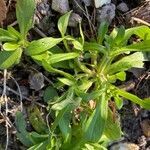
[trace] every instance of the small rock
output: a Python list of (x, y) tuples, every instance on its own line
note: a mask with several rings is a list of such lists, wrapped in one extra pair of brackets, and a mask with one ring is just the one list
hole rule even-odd
[(72, 27), (77, 27), (78, 23), (82, 21), (82, 19), (78, 14), (74, 13), (72, 13), (69, 20), (69, 26)]
[(98, 8), (103, 6), (103, 5), (111, 3), (111, 0), (94, 0), (95, 7)]
[(62, 14), (66, 13), (67, 12), (70, 10), (69, 5), (69, 4), (68, 0), (52, 0), (52, 9)]
[(111, 4), (108, 4), (97, 10), (97, 21), (101, 23), (101, 22), (106, 21), (109, 23), (111, 23), (113, 19), (115, 16), (115, 10), (116, 8), (114, 4), (110, 3)]
[(139, 146), (133, 143), (117, 143), (119, 144), (114, 144), (116, 145), (111, 146), (110, 150), (139, 150)]
[(42, 73), (31, 73), (29, 76), (29, 78), (30, 88), (36, 90), (34, 91), (38, 91), (44, 87), (44, 77)]
[(82, 0), (86, 6), (91, 6), (92, 4), (92, 0)]
[(28, 97), (29, 95), (29, 91), (27, 87), (23, 86), (19, 86), (21, 93), (23, 96)]
[(146, 137), (150, 137), (150, 119), (146, 119), (142, 121), (141, 126), (143, 132)]
[(117, 6), (117, 9), (123, 12), (124, 13), (128, 11), (129, 9), (126, 3), (122, 2)]

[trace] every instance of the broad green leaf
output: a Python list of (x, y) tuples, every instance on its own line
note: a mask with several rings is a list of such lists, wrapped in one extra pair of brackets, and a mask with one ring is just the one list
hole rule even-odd
[(117, 119), (119, 118), (113, 118), (113, 113), (109, 108), (108, 110), (108, 115), (105, 128), (104, 133), (105, 136), (112, 141), (117, 140), (119, 140), (120, 139), (122, 134), (119, 120)]
[(37, 55), (46, 51), (55, 46), (63, 40), (62, 38), (57, 38), (48, 37), (44, 38), (31, 42), (25, 51), (27, 55), (33, 56), (31, 55)]
[(29, 30), (33, 27), (33, 18), (36, 6), (35, 0), (17, 0), (16, 11), (16, 15), (20, 30), (21, 34), (23, 39), (26, 39), (27, 34)]
[(24, 145), (29, 147), (30, 146), (33, 144), (30, 140), (29, 136), (30, 136), (28, 132), (26, 130), (26, 124), (23, 114), (21, 112), (17, 112), (16, 114), (16, 118), (15, 122), (17, 129), (17, 134), (16, 134), (19, 139)]
[(112, 64), (110, 66), (108, 70), (108, 72), (110, 75), (118, 72), (125, 71), (133, 67), (138, 68), (143, 68), (144, 62), (143, 64), (144, 58), (144, 57), (143, 53), (139, 52), (135, 52), (137, 53), (134, 53), (130, 55), (124, 57), (116, 62), (115, 62)]
[(30, 123), (33, 127), (38, 133), (46, 133), (47, 127), (47, 126), (44, 120), (41, 115), (42, 114), (38, 108), (37, 106), (30, 106), (32, 107), (28, 107), (28, 114)]
[(10, 67), (19, 61), (20, 58), (22, 53), (22, 49), (18, 49), (14, 51), (0, 51), (0, 69), (6, 69)]
[(54, 100), (54, 98), (58, 96), (58, 94), (56, 90), (56, 89), (51, 86), (50, 86), (45, 89), (43, 97), (44, 101), (48, 103), (49, 102)]
[(117, 89), (117, 94), (133, 102), (134, 103), (139, 105), (144, 108), (149, 110), (150, 108), (150, 100), (146, 100), (146, 101), (141, 99), (135, 95), (127, 92), (123, 90), (119, 89)]
[(46, 147), (48, 143), (47, 139), (46, 141), (39, 143), (33, 146), (26, 150), (46, 150)]
[(71, 42), (73, 43), (71, 44), (73, 44), (75, 49), (83, 51), (81, 50), (83, 50), (83, 46), (79, 41), (75, 40)]
[(128, 41), (128, 40), (132, 35), (136, 35), (140, 37), (140, 38), (144, 40), (144, 39), (149, 40), (150, 40), (150, 31), (149, 27), (145, 26), (139, 26), (137, 27), (130, 28), (126, 30), (125, 29), (125, 34), (124, 41)]
[(3, 49), (7, 51), (13, 51), (19, 48), (21, 46), (15, 43), (6, 43), (4, 44), (3, 45)]
[(71, 14), (72, 11), (69, 12), (59, 18), (58, 23), (58, 28), (62, 36), (63, 38), (66, 32), (69, 20), (69, 18)]
[(144, 52), (148, 51), (149, 53), (150, 49), (150, 43), (149, 45), (150, 41), (150, 40), (147, 40), (140, 42), (126, 46), (121, 48), (114, 51), (113, 50), (111, 56), (114, 57), (118, 55), (126, 52), (130, 52), (137, 51)]
[(6, 30), (5, 30), (1, 28), (0, 29), (0, 40), (1, 42), (10, 41), (17, 41), (18, 39), (18, 38)]
[(106, 96), (104, 92), (100, 97), (100, 98), (97, 104), (96, 108), (92, 114), (87, 121), (85, 126), (84, 133), (84, 137), (86, 141), (93, 142), (98, 142), (100, 139), (104, 131), (105, 126), (107, 118), (108, 108), (108, 98), (107, 100)]
[(99, 29), (98, 27), (98, 35), (97, 40), (98, 44), (102, 44), (103, 41), (106, 34), (107, 33), (109, 24), (107, 22), (102, 22), (100, 25)]
[(51, 64), (57, 63), (63, 61), (72, 59), (77, 57), (80, 55), (77, 53), (72, 53), (74, 52), (70, 53), (66, 53), (56, 54), (51, 55), (48, 60), (48, 63)]

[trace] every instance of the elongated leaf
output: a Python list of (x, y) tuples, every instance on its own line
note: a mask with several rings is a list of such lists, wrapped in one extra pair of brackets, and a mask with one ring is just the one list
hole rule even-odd
[(37, 55), (46, 51), (55, 46), (62, 41), (62, 38), (56, 38), (48, 37), (46, 38), (42, 38), (42, 39), (31, 42), (25, 51), (27, 55), (33, 56), (31, 55)]
[(71, 86), (75, 84), (73, 81), (66, 78), (58, 78), (59, 81), (66, 85)]
[(72, 75), (61, 70), (56, 69), (52, 67), (49, 63), (46, 62), (48, 61), (43, 60), (42, 63), (43, 66), (47, 71), (60, 74), (61, 75), (62, 75), (67, 78), (74, 81), (75, 82), (76, 81)]
[(150, 41), (150, 40), (145, 40), (147, 41), (144, 41), (134, 44), (129, 45), (116, 50), (117, 51), (112, 52), (112, 55), (113, 57), (118, 55), (122, 53), (136, 51), (144, 52), (148, 51), (149, 53), (150, 49), (150, 43), (149, 45)]
[(80, 55), (77, 53), (62, 53), (60, 54), (54, 54), (49, 57), (48, 63), (51, 64), (52, 64), (66, 60), (72, 59), (77, 57)]
[(9, 32), (8, 31), (1, 28), (0, 29), (0, 40), (1, 42), (10, 41), (16, 41), (19, 39), (17, 37), (13, 35)]
[(7, 51), (12, 51), (17, 49), (21, 46), (15, 43), (6, 43), (4, 44), (3, 45), (3, 49)]
[(29, 119), (30, 122), (34, 129), (39, 133), (46, 133), (47, 127), (47, 126), (44, 120), (41, 115), (41, 113), (37, 106), (30, 106), (32, 107), (28, 107)]
[(94, 42), (88, 43), (90, 42), (85, 42), (84, 46), (84, 50), (87, 51), (95, 51), (105, 54), (106, 52), (106, 48), (103, 46), (97, 43), (92, 43)]
[(144, 40), (146, 38), (148, 40), (150, 40), (150, 31), (149, 27), (145, 26), (138, 26), (140, 27), (136, 27), (130, 28), (125, 31), (125, 35), (124, 40), (127, 41), (128, 41), (128, 40), (132, 35), (136, 35), (140, 37), (140, 38)]
[(118, 89), (117, 91), (118, 95), (119, 95), (133, 102), (134, 103), (138, 104), (142, 107), (146, 109), (150, 109), (150, 100), (147, 100), (145, 101), (141, 99), (135, 95), (127, 92), (123, 90)]
[(16, 114), (16, 118), (15, 123), (17, 127), (17, 136), (22, 143), (26, 146), (28, 146), (28, 147), (32, 145), (32, 143), (29, 137), (30, 136), (28, 132), (26, 130), (26, 125), (24, 117), (22, 113), (21, 112), (17, 112)]
[(99, 100), (100, 100), (97, 104), (96, 108), (92, 114), (87, 121), (86, 125), (85, 126), (84, 133), (84, 137), (86, 141), (93, 142), (98, 142), (100, 139), (104, 131), (105, 126), (107, 118), (108, 106), (108, 100), (106, 98), (105, 93), (103, 93)]
[(124, 57), (120, 60), (116, 62), (111, 65), (110, 64), (109, 71), (108, 70), (109, 74), (113, 74), (118, 72), (125, 71), (133, 67), (138, 68), (143, 68), (144, 62), (143, 64), (144, 58), (144, 54), (140, 52), (135, 52), (137, 53), (134, 53), (125, 57)]
[(49, 86), (49, 88), (48, 86), (44, 92), (44, 96), (43, 97), (44, 101), (48, 103), (49, 102), (54, 100), (54, 98), (58, 96), (58, 94), (55, 88), (51, 86)]
[(7, 28), (9, 33), (17, 38), (19, 39), (17, 40), (21, 39), (21, 33), (19, 33), (16, 29), (11, 26), (7, 26), (9, 27)]
[(59, 127), (62, 133), (64, 139), (64, 143), (69, 143), (71, 139), (70, 140), (71, 136), (71, 127), (70, 123), (72, 114), (71, 113), (71, 106), (65, 113), (63, 117), (59, 120)]
[(6, 51), (0, 51), (0, 69), (6, 69), (10, 67), (14, 64), (18, 62), (20, 58), (22, 53), (22, 49), (18, 49), (14, 51), (8, 51), (10, 52)]
[(98, 35), (97, 40), (99, 44), (102, 44), (103, 41), (106, 33), (107, 33), (109, 24), (106, 22), (102, 22), (100, 25), (100, 26), (98, 30)]
[(63, 38), (66, 32), (69, 20), (70, 15), (72, 11), (69, 12), (59, 18), (58, 23), (58, 28), (62, 36)]
[(71, 87), (71, 90), (70, 88), (67, 94), (66, 99), (62, 100), (62, 101), (55, 104), (51, 107), (51, 109), (58, 110), (62, 110), (63, 109), (68, 105), (72, 103), (73, 103), (74, 91)]
[(108, 110), (108, 115), (106, 123), (106, 126), (104, 131), (104, 135), (108, 137), (106, 138), (108, 138), (112, 141), (120, 139), (122, 134), (120, 124), (118, 118), (115, 118), (115, 121), (113, 117), (113, 113), (109, 108)]
[(29, 30), (32, 28), (33, 24), (33, 19), (36, 3), (35, 5), (35, 0), (17, 0), (16, 11), (17, 20), (19, 25), (20, 31), (23, 38), (24, 39), (26, 39), (26, 36)]

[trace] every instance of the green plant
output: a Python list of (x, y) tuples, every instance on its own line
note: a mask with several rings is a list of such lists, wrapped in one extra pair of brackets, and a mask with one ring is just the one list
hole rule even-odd
[[(35, 6), (34, 0), (18, 0), (17, 3), (16, 11), (20, 32), (9, 26), (8, 30), (0, 29), (0, 39), (3, 43), (3, 51), (0, 52), (0, 69), (6, 69), (19, 62), (23, 53), (30, 57), (38, 64), (44, 67), (48, 72), (57, 74), (58, 79), (54, 86), (46, 89), (44, 96), (44, 100), (48, 105), (47, 109), (53, 120), (50, 124), (45, 122), (42, 117), (39, 110), (36, 106), (34, 108), (30, 107), (28, 110), (29, 116), (29, 120), (36, 132), (27, 132), (24, 118), (22, 113), (18, 112), (16, 116), (17, 135), (21, 142), (28, 147), (30, 147), (29, 150), (35, 149), (39, 150), (52, 149), (84, 149), (106, 149), (109, 142), (120, 138), (122, 134), (118, 118), (113, 119), (113, 113), (108, 104), (115, 102), (116, 109), (121, 109), (123, 102), (123, 97), (137, 104), (146, 109), (150, 109), (150, 100), (143, 100), (132, 94), (118, 88), (115, 84), (117, 80), (126, 81), (126, 71), (133, 67), (143, 67), (143, 61), (146, 61), (142, 52), (150, 51), (150, 29), (145, 26), (136, 27), (125, 30), (124, 27), (116, 28), (109, 34), (107, 34), (108, 28), (108, 24), (104, 22), (100, 25), (98, 32), (97, 39), (93, 39), (89, 42), (86, 42), (81, 28), (81, 22), (79, 25), (80, 33), (81, 37), (75, 38), (66, 34), (69, 19), (71, 12), (67, 13), (61, 17), (58, 22), (58, 28), (61, 34), (61, 38), (56, 38), (48, 37), (30, 42), (27, 39), (27, 35), (33, 24), (33, 17)], [(132, 35), (136, 35), (142, 41), (133, 43), (134, 42), (130, 41)], [(63, 45), (62, 48), (55, 46), (62, 41)], [(65, 89), (61, 95), (60, 89)], [(94, 106), (89, 106), (91, 101)]]

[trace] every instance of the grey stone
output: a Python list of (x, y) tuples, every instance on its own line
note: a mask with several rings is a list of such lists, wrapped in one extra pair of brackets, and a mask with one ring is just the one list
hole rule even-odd
[(111, 0), (94, 0), (95, 7), (98, 8), (102, 7), (103, 5), (111, 3)]
[(75, 13), (72, 13), (69, 20), (69, 26), (72, 27), (77, 27), (78, 23), (81, 22), (82, 18), (80, 17), (81, 16)]
[(125, 12), (129, 11), (129, 9), (126, 3), (122, 2), (117, 6), (117, 9), (125, 13)]
[(62, 14), (66, 13), (67, 12), (70, 10), (69, 5), (69, 4), (68, 0), (52, 0), (52, 9)]
[(92, 4), (92, 0), (82, 0), (86, 6), (91, 6)]
[(106, 21), (109, 23), (111, 23), (115, 16), (115, 12), (116, 8), (114, 4), (110, 3), (111, 4), (108, 4), (104, 6), (101, 8), (97, 9), (97, 21), (101, 23), (101, 22)]

